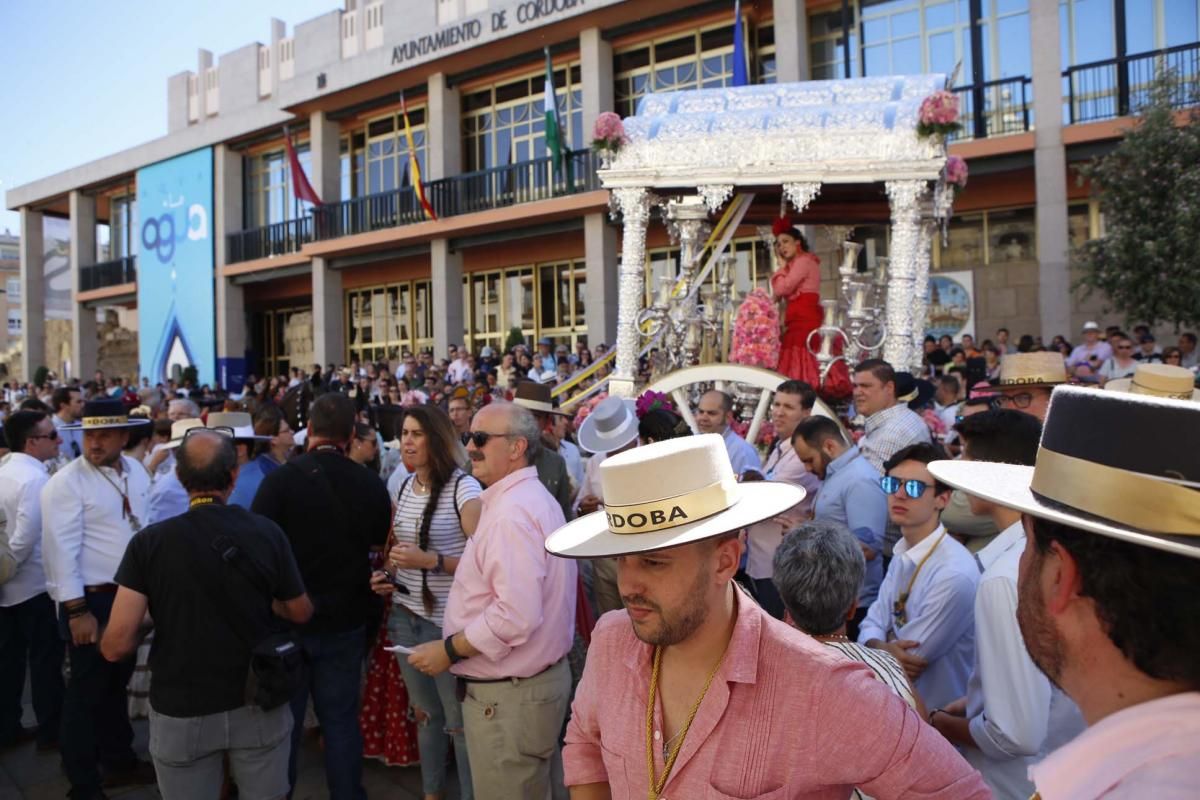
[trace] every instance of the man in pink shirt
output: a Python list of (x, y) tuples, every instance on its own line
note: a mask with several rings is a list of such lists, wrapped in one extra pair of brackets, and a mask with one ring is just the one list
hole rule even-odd
[(606, 510), (566, 525), (547, 540), (547, 550), (567, 558), (618, 556), (619, 587), (627, 609), (605, 614), (594, 631), (585, 672), (575, 698), (564, 751), (565, 780), (573, 798), (744, 798), (845, 800), (857, 785), (878, 799), (911, 797), (947, 800), (982, 800), (990, 796), (979, 775), (936, 733), (867, 669), (769, 616), (733, 584), (742, 550), (737, 530), (782, 513), (804, 499), (803, 488), (778, 482), (737, 483), (719, 435), (703, 435), (664, 441), (607, 458), (600, 468)]
[(792, 434), (799, 424), (811, 416), (816, 402), (816, 394), (812, 386), (805, 381), (789, 380), (777, 387), (771, 405), (771, 422), (775, 430), (776, 440), (764, 459), (762, 476), (767, 480), (788, 482), (803, 487), (807, 494), (805, 501), (796, 507), (787, 517), (777, 520), (767, 520), (750, 527), (747, 532), (747, 555), (746, 572), (753, 581), (760, 604), (774, 617), (782, 619), (784, 611), (782, 600), (773, 583), (773, 558), (785, 532), (791, 525), (807, 519), (811, 514), (812, 504), (821, 485), (820, 479), (808, 471), (791, 445)]
[(1154, 397), (1158, 390), (1145, 385), (1136, 398), (1121, 392), (1067, 386), (1054, 389), (1033, 467), (974, 461), (934, 462), (929, 469), (938, 479), (992, 503), (1021, 511), (1026, 543), (1019, 561), (1016, 616), (1024, 643), (1033, 663), (1077, 704), (1089, 728), (1028, 770), (1041, 800), (1149, 799), (1174, 800), (1196, 797), (1200, 762), (1200, 547), (1200, 402)]
[(551, 557), (545, 550), (545, 538), (565, 521), (560, 506), (539, 481), (534, 463), (540, 439), (539, 428), (531, 413), (515, 404), (499, 403), (484, 407), (472, 420), (469, 448), (473, 476), (488, 487), (481, 496), (482, 506), (479, 526), (467, 544), (455, 574), (444, 617), (445, 640), (418, 645), (408, 661), (431, 676), (450, 668), (458, 677), (466, 739), (476, 799), (548, 798), (552, 763), (558, 752), (558, 742), (569, 701), (571, 678), (565, 656), (573, 644), (577, 575), (575, 563)]

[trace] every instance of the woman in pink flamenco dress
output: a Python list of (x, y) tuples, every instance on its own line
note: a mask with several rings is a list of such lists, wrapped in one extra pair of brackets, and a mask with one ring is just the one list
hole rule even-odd
[[(771, 276), (771, 286), (776, 298), (786, 300), (784, 331), (777, 370), (788, 378), (806, 381), (825, 397), (840, 397), (849, 394), (848, 370), (841, 361), (831, 368), (822, 387), (818, 362), (808, 347), (810, 335), (823, 323), (823, 312), (820, 302), (820, 259), (808, 250), (807, 241), (789, 219), (780, 217), (773, 225), (778, 268)], [(814, 349), (820, 348), (820, 338), (814, 335), (812, 342)], [(836, 342), (835, 351), (841, 353), (840, 342)]]

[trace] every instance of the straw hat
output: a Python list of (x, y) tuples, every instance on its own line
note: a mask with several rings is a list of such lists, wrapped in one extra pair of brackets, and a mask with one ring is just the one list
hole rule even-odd
[(1067, 386), (1053, 390), (1035, 466), (969, 461), (935, 461), (928, 468), (938, 480), (989, 501), (1062, 524), (1136, 544), (1200, 559), (1200, 430), (1200, 404), (1151, 396)]
[(129, 428), (151, 424), (149, 418), (134, 417), (130, 419), (126, 406), (119, 399), (111, 398), (100, 398), (87, 401), (84, 405), (82, 417), (79, 422), (63, 425), (62, 429), (77, 429), (88, 430)]
[(1133, 376), (1128, 378), (1109, 380), (1103, 387), (1107, 390), (1183, 400), (1200, 401), (1200, 390), (1195, 389), (1195, 376), (1190, 370), (1177, 366), (1154, 363), (1138, 365)]
[(571, 415), (559, 410), (553, 403), (552, 391), (550, 385), (529, 381), (523, 381), (517, 384), (512, 403), (528, 409), (533, 412), (538, 413), (553, 414), (566, 417)]
[(805, 489), (791, 484), (770, 481), (739, 483), (734, 475), (722, 437), (714, 433), (668, 440), (633, 449), (609, 457), (599, 466), (604, 509), (577, 519), (556, 530), (545, 542), (549, 553), (568, 558), (608, 557), (653, 551), (684, 545), (737, 530), (778, 515), (804, 500)]
[(610, 396), (601, 401), (589, 414), (576, 433), (580, 448), (592, 453), (607, 453), (618, 449), (628, 444), (638, 437), (638, 419), (633, 400)]
[(162, 446), (166, 449), (173, 449), (179, 447), (182, 443), (188, 431), (193, 429), (206, 427), (204, 422), (197, 418), (188, 418), (174, 421), (171, 426), (171, 437), (169, 441)]
[(998, 389), (1027, 388), (1051, 388), (1068, 382), (1063, 356), (1056, 351), (1007, 354), (1002, 357), (1000, 377), (994, 386)]
[(258, 440), (262, 441), (269, 440), (274, 437), (257, 435), (254, 432), (251, 414), (244, 412), (214, 412), (207, 415), (206, 422), (206, 427), (211, 428), (225, 427), (234, 429), (234, 439), (243, 440)]

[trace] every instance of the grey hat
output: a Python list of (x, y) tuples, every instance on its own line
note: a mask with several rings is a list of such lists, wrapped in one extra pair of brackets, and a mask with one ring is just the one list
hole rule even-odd
[(592, 453), (605, 453), (618, 450), (638, 437), (638, 420), (633, 400), (610, 396), (599, 403), (591, 412), (580, 426), (577, 436), (580, 448)]

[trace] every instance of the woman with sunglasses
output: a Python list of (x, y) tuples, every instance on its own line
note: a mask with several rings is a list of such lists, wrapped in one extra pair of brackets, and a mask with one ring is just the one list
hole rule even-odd
[(1104, 360), (1097, 371), (1097, 374), (1101, 387), (1110, 380), (1131, 377), (1136, 369), (1139, 362), (1133, 357), (1134, 351), (1133, 340), (1123, 333), (1119, 333), (1110, 337), (1113, 353), (1109, 358)]
[[(387, 625), (388, 637), (393, 644), (408, 647), (431, 641), (441, 641), (444, 611), (456, 569), (468, 537), (475, 532), (481, 508), (479, 483), (461, 468), (465, 454), (457, 440), (450, 419), (440, 408), (428, 404), (408, 407), (401, 431), (401, 451), (405, 466), (414, 472), (402, 482), (396, 500), (391, 544), (387, 552), (386, 569), (372, 574), (371, 588), (379, 594), (393, 597)], [(407, 653), (395, 655), (410, 699), (412, 717), (417, 724), (424, 798), (434, 800), (444, 795), (448, 731), (452, 736), (462, 798), (473, 797), (460, 700), (456, 697), (456, 679), (449, 671), (430, 677), (409, 664)]]
[(1183, 354), (1181, 349), (1176, 346), (1169, 346), (1163, 350), (1162, 360), (1164, 364), (1175, 366), (1182, 366)]

